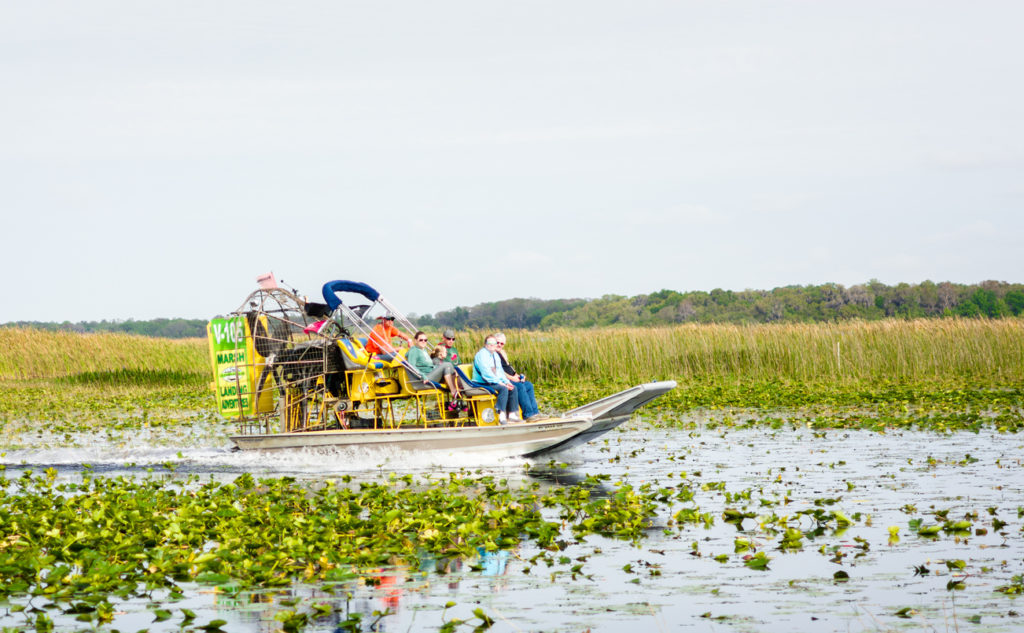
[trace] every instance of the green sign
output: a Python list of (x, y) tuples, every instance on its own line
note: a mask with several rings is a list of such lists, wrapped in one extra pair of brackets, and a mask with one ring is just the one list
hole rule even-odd
[(214, 382), (219, 412), (226, 417), (234, 417), (242, 415), (252, 415), (254, 402), (252, 396), (254, 389), (252, 364), (248, 356), (246, 342), (246, 326), (244, 317), (213, 318), (208, 325), (208, 337), (214, 374)]

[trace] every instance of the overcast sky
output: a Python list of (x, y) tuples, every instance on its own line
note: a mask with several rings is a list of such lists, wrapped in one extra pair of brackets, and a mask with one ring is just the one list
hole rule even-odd
[(1018, 1), (568, 2), (344, 2), (33, 0), (0, 6), (0, 208), (4, 212), (0, 250), (6, 288), (0, 299), (0, 320), (85, 320), (169, 317), (203, 318), (236, 309), (261, 273), (271, 271), (313, 299), (332, 278), (368, 282), (405, 311), (423, 313), (514, 297), (566, 298), (640, 294), (658, 290), (765, 289), (792, 284), (999, 280), (1024, 282), (1024, 4)]

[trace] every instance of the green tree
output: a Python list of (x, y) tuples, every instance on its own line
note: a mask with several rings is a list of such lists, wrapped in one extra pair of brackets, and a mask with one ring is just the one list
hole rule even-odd
[(1012, 290), (1007, 292), (1004, 298), (1005, 303), (1013, 315), (1017, 316), (1024, 313), (1024, 291), (1020, 290)]

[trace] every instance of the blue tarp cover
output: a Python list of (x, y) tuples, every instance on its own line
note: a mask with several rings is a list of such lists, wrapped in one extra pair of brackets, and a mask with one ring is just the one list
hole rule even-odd
[(322, 292), (323, 297), (331, 310), (336, 309), (342, 303), (335, 293), (339, 292), (350, 292), (359, 294), (371, 301), (376, 301), (380, 295), (376, 290), (364, 283), (342, 280), (334, 280), (323, 285)]

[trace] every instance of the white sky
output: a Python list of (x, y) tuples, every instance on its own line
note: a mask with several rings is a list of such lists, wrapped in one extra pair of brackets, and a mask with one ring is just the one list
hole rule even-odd
[(0, 320), (85, 320), (169, 317), (203, 318), (235, 309), (266, 270), (314, 298), (331, 279), (364, 280), (406, 311), (424, 313), (514, 297), (567, 298), (673, 290), (769, 288), (791, 284), (1000, 280), (1024, 282), (1024, 2), (947, 1), (611, 2), (345, 2), (38, 0), (0, 5), (0, 258), (8, 286), (0, 301)]

